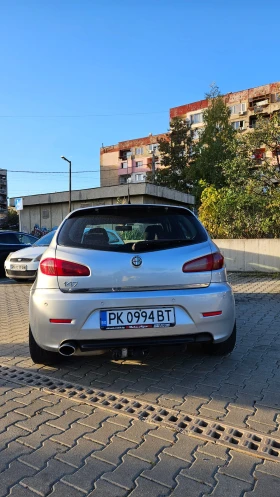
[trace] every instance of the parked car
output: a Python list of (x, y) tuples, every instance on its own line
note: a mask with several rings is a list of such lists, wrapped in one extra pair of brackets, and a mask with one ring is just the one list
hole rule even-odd
[[(126, 357), (136, 349), (144, 350), (151, 346), (184, 344), (196, 342), (203, 343), (211, 354), (229, 354), (235, 346), (236, 334), (234, 296), (227, 279), (223, 256), (195, 215), (187, 208), (164, 205), (117, 205), (79, 209), (70, 213), (57, 231), (40, 262), (37, 278), (31, 290), (29, 344), (31, 357), (35, 363), (50, 363), (58, 360), (58, 353), (65, 356), (88, 354), (111, 349), (114, 357)], [(107, 229), (116, 231), (125, 243), (116, 245), (110, 242)]]
[(33, 280), (37, 277), (37, 272), (40, 260), (44, 252), (49, 245), (56, 231), (52, 231), (47, 234), (38, 240), (30, 247), (19, 250), (15, 252), (10, 253), (5, 261), (4, 265), (6, 277), (11, 279), (18, 280)]
[(22, 232), (18, 232), (10, 230), (0, 230), (0, 276), (5, 276), (4, 267), (4, 262), (8, 255), (12, 252), (14, 252), (21, 248), (28, 247), (35, 243), (39, 239), (29, 234)]

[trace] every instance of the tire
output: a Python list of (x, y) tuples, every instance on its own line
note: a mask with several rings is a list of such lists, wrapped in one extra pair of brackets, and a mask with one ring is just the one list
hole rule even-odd
[(234, 327), (232, 333), (228, 339), (222, 342), (216, 344), (214, 343), (210, 345), (207, 346), (207, 352), (211, 355), (221, 356), (230, 354), (234, 349), (236, 342), (236, 324), (235, 322)]
[(60, 355), (57, 353), (45, 350), (40, 347), (36, 342), (34, 338), (31, 330), (29, 326), (29, 349), (31, 358), (35, 364), (43, 364), (47, 365), (57, 363), (60, 361)]

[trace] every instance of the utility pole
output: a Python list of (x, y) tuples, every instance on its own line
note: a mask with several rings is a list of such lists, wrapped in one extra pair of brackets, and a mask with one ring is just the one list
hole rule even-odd
[(156, 160), (158, 160), (158, 158), (155, 154), (155, 150), (153, 148), (152, 153), (152, 180), (153, 184), (155, 180), (156, 164)]
[(152, 175), (154, 181), (155, 173), (155, 152), (153, 148), (152, 155)]
[(72, 176), (71, 165), (71, 161), (66, 158), (65, 156), (61, 156), (61, 158), (67, 162), (68, 162), (69, 166), (69, 214), (71, 211), (71, 203), (72, 189), (71, 182)]

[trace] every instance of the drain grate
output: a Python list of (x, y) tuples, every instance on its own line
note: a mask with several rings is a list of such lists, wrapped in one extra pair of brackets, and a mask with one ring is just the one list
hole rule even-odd
[(177, 410), (164, 408), (155, 404), (149, 404), (130, 398), (81, 386), (61, 380), (57, 380), (37, 373), (0, 365), (0, 377), (18, 384), (22, 384), (45, 390), (52, 393), (94, 406), (116, 413), (120, 412), (124, 415), (154, 424), (164, 426), (178, 432), (226, 446), (261, 458), (280, 462), (280, 439), (250, 431), (232, 427), (223, 423), (187, 414)]

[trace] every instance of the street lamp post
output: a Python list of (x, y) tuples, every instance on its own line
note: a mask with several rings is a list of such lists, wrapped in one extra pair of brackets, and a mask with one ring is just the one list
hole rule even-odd
[(71, 185), (71, 161), (66, 158), (65, 156), (61, 156), (62, 159), (69, 163), (69, 214), (71, 211), (71, 192), (72, 194)]

